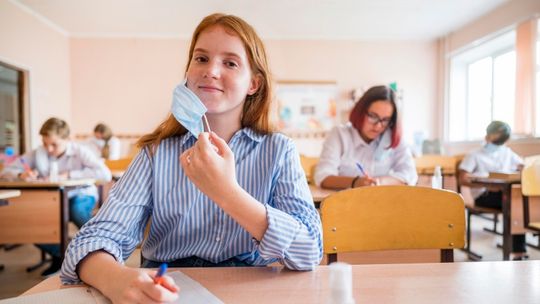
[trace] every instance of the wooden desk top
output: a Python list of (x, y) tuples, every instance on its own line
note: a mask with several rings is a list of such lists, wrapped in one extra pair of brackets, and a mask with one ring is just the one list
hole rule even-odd
[(334, 190), (324, 189), (310, 184), (309, 187), (314, 203), (319, 204), (328, 196), (338, 191)]
[(21, 191), (17, 190), (0, 190), (0, 199), (8, 199), (20, 196), (21, 195)]
[(484, 185), (496, 185), (515, 184), (520, 184), (521, 180), (520, 179), (502, 178), (482, 177), (472, 177), (471, 179), (471, 183), (475, 184)]
[[(477, 262), (420, 264), (353, 265), (353, 295), (357, 303), (538, 303), (540, 296), (540, 261), (508, 261), (504, 262)], [(314, 271), (306, 272), (289, 271), (280, 267), (185, 268), (178, 269), (200, 283), (226, 303), (326, 303), (330, 293), (328, 278), (330, 269), (326, 266), (319, 266)], [(60, 288), (59, 276), (55, 276), (40, 283), (23, 294), (27, 295)]]
[(5, 188), (25, 189), (26, 188), (40, 188), (63, 187), (88, 185), (96, 184), (94, 179), (75, 179), (73, 180), (67, 180), (56, 182), (51, 182), (43, 180), (34, 181), (12, 180), (0, 180), (0, 187)]

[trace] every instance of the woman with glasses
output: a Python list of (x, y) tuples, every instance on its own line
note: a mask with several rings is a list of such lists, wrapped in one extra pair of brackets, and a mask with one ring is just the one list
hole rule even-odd
[(366, 91), (353, 108), (348, 123), (334, 128), (327, 136), (314, 177), (316, 185), (323, 188), (340, 189), (377, 185), (396, 185), (403, 184), (414, 185), (417, 181), (417, 175), (415, 165), (410, 151), (401, 141), (401, 131), (395, 99), (395, 93), (388, 86), (375, 86)]

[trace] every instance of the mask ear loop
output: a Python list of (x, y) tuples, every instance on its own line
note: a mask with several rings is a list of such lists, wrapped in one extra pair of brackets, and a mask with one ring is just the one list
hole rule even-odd
[(211, 131), (206, 115), (203, 115), (203, 120), (205, 125), (208, 132), (209, 133), (211, 133)]

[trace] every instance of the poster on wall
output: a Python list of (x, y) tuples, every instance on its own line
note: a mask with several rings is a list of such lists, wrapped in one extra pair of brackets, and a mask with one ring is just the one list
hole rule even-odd
[(276, 94), (278, 105), (278, 124), (279, 130), (285, 133), (306, 133), (326, 131), (330, 130), (335, 125), (336, 119), (336, 102), (338, 91), (336, 82), (313, 82), (291, 81), (283, 81), (277, 83)]

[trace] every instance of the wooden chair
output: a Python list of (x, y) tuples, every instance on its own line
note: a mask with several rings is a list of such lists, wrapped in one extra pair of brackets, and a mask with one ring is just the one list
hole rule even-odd
[(440, 262), (453, 262), (453, 248), (460, 248), (464, 246), (465, 215), (463, 198), (455, 192), (424, 187), (406, 186), (376, 186), (350, 189), (338, 192), (327, 197), (321, 204), (321, 215), (323, 231), (323, 251), (328, 257), (328, 263), (337, 261), (337, 254), (346, 252), (386, 250), (417, 249), (441, 249)]
[(540, 156), (525, 162), (525, 166), (522, 171), (521, 184), (523, 203), (524, 225), (527, 228), (535, 231), (540, 232), (540, 221), (531, 222), (530, 218), (530, 214), (529, 197), (533, 196), (536, 197), (540, 197)]
[[(493, 221), (493, 228), (484, 227), (483, 230), (494, 234), (503, 235), (497, 231), (498, 218), (502, 211), (498, 209), (476, 206), (469, 187), (462, 187), (459, 178), (459, 166), (465, 155), (456, 156), (456, 172), (457, 192), (463, 196), (467, 213), (466, 222), (466, 246), (462, 250), (467, 253), (469, 259), (475, 261), (481, 260), (483, 257), (479, 253), (472, 251), (471, 246), (472, 241), (471, 230), (471, 217), (474, 215), (489, 220)], [(491, 214), (491, 217), (487, 216)]]
[(122, 170), (126, 171), (133, 158), (131, 157), (127, 157), (125, 158), (121, 158), (117, 160), (105, 160), (105, 164), (111, 171)]
[(320, 158), (316, 157), (309, 157), (302, 154), (300, 154), (300, 159), (302, 167), (306, 175), (306, 178), (309, 184), (314, 184), (313, 180), (314, 176), (315, 168)]

